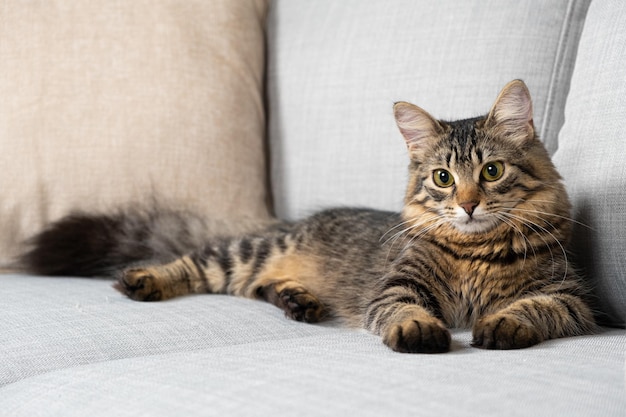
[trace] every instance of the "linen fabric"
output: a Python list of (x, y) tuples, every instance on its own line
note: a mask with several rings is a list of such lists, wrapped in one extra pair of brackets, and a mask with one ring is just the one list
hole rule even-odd
[(491, 0), (452, 1), (378, 0), (364, 2), (357, 0), (275, 0), (271, 5), (268, 20), (268, 94), (272, 184), (276, 211), (279, 216), (294, 220), (326, 206), (346, 205), (398, 210), (402, 206), (408, 161), (404, 142), (395, 125), (392, 110), (394, 101), (409, 101), (422, 107), (435, 117), (447, 120), (477, 116), (488, 112), (501, 88), (512, 79), (521, 78), (528, 84), (534, 102), (534, 120), (540, 135), (552, 152), (556, 147), (556, 136), (563, 122), (562, 111), (580, 33), (589, 2)]
[(3, 296), (0, 326), (0, 408), (5, 416), (174, 416), (294, 416), (337, 416), (357, 412), (361, 416), (459, 416), (508, 415), (622, 416), (626, 405), (624, 382), (626, 346), (626, 330), (605, 331), (597, 335), (549, 341), (532, 348), (514, 351), (486, 351), (470, 347), (471, 335), (468, 331), (454, 331), (451, 353), (436, 355), (414, 355), (394, 353), (382, 344), (381, 339), (363, 331), (301, 323), (285, 318), (281, 310), (265, 302), (215, 295), (186, 297), (165, 302), (149, 303), (134, 302), (114, 290), (110, 281), (62, 278), (57, 279), (17, 275), (0, 275), (0, 292)]
[(214, 218), (268, 217), (264, 149), (265, 116), (262, 95), (264, 59), (264, 24), (267, 4), (266, 0), (213, 0), (104, 1), (52, 0), (28, 2), (1, 1), (0, 11), (0, 264), (5, 263), (21, 250), (18, 243), (41, 229), (44, 225), (74, 210), (102, 211), (128, 204), (157, 200), (173, 208), (190, 210)]
[(579, 266), (584, 268), (598, 297), (598, 308), (605, 313), (606, 323), (624, 327), (626, 323), (626, 184), (626, 36), (626, 10), (622, 1), (600, 0), (592, 2), (581, 38), (576, 67), (572, 78), (571, 89), (565, 108), (565, 123), (559, 137), (559, 149), (553, 158), (563, 177), (574, 206), (574, 214), (576, 220), (573, 247)]

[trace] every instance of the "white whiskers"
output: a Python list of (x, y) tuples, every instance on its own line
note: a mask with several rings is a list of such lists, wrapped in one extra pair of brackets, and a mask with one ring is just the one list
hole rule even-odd
[[(521, 216), (508, 212), (503, 211), (497, 214), (501, 215), (513, 220), (516, 220), (534, 232), (543, 242), (548, 249), (552, 260), (553, 269), (552, 274), (553, 278), (554, 276), (556, 268), (554, 261), (554, 254), (552, 251), (551, 246), (547, 237), (553, 240), (559, 247), (564, 258), (564, 271), (562, 281), (566, 281), (569, 263), (567, 253), (563, 245), (557, 237), (549, 230), (545, 227), (535, 222)], [(542, 217), (541, 220), (552, 227), (554, 226)]]
[(569, 217), (543, 211), (538, 210), (524, 209), (515, 207), (508, 210), (514, 211), (518, 211), (534, 215), (542, 220), (547, 221), (542, 216), (549, 216), (565, 220), (569, 222), (573, 223), (586, 228), (593, 231), (593, 227)]
[[(447, 220), (438, 214), (427, 212), (419, 217), (415, 217), (405, 221), (389, 229), (380, 239), (381, 240), (393, 231), (403, 226), (410, 225), (398, 231), (386, 239), (382, 244), (384, 246), (391, 242), (387, 255), (387, 262), (394, 246), (401, 238), (403, 243), (410, 235), (410, 240), (404, 244), (404, 248), (409, 247), (415, 240), (420, 238), (425, 234), (443, 224), (447, 223)], [(417, 233), (410, 233), (416, 230), (418, 230)], [(433, 222), (432, 224), (427, 224)]]

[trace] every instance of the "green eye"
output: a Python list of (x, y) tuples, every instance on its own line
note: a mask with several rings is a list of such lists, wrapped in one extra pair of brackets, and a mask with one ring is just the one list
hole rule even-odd
[(446, 170), (442, 169), (438, 169), (433, 172), (433, 180), (436, 185), (440, 187), (445, 188), (452, 186), (454, 183), (454, 178), (451, 173)]
[(490, 162), (483, 166), (481, 174), (482, 178), (488, 181), (495, 181), (499, 179), (503, 176), (504, 172), (504, 163), (497, 161), (495, 162)]

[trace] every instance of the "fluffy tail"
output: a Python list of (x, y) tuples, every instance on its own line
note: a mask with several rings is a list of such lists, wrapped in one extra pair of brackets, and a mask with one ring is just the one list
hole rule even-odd
[[(42, 232), (30, 239), (28, 243), (30, 249), (18, 259), (18, 268), (39, 275), (66, 276), (113, 276), (120, 270), (138, 264), (142, 265), (169, 262), (202, 246), (210, 234), (219, 233), (232, 233), (232, 230), (226, 231), (225, 224), (216, 222), (209, 224), (205, 219), (187, 212), (154, 209), (149, 211), (133, 210), (126, 210), (107, 215), (79, 213), (70, 215), (52, 224)], [(250, 224), (239, 225), (238, 230), (252, 229)]]

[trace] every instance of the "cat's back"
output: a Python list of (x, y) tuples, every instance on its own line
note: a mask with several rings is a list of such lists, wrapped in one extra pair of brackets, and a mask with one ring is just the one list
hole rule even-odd
[(402, 221), (399, 213), (379, 210), (360, 208), (335, 208), (321, 211), (301, 221), (297, 226), (295, 232), (300, 240), (320, 250), (329, 251), (334, 253), (355, 251), (360, 253), (376, 251), (380, 250), (385, 242), (385, 237), (391, 233)]

